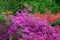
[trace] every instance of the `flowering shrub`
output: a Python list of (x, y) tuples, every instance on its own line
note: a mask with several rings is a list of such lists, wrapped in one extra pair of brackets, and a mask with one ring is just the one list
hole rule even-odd
[(56, 12), (58, 13), (56, 15), (51, 13), (52, 12), (48, 11), (44, 14), (43, 14), (36, 12), (35, 15), (39, 17), (41, 19), (45, 18), (48, 22), (56, 22), (58, 18), (59, 20), (60, 16), (60, 12)]
[(56, 17), (59, 18), (60, 18), (60, 12), (57, 12)]
[(47, 18), (49, 22), (55, 22), (57, 19), (55, 15), (56, 14), (52, 14), (48, 17), (50, 18)]
[[(6, 23), (2, 24), (3, 26), (0, 27), (0, 36), (1, 40), (60, 40), (60, 27), (58, 26), (57, 25), (55, 29), (55, 27), (51, 27), (47, 20), (43, 18), (43, 19), (38, 18), (40, 17), (36, 17), (32, 14), (30, 14), (25, 10), (21, 10), (23, 11), (18, 11), (16, 12), (16, 16), (13, 16), (7, 19), (10, 19), (7, 21), (7, 25)], [(13, 22), (12, 24), (10, 23)], [(8, 15), (8, 17), (9, 17), (9, 16)], [(0, 22), (0, 24), (1, 24), (1, 23)]]

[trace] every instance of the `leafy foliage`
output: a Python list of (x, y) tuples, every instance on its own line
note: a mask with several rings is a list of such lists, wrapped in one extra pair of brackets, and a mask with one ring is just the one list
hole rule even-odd
[(5, 23), (8, 19), (4, 16), (0, 16), (0, 22), (5, 21)]
[[(40, 11), (42, 13), (46, 12), (46, 8), (47, 8), (53, 12), (56, 13), (59, 8), (59, 7), (55, 2), (55, 0), (12, 0), (14, 1), (8, 0), (1, 0), (0, 3), (0, 12), (3, 11), (9, 11), (9, 10), (13, 12), (14, 13), (18, 10), (20, 9), (24, 9), (24, 7), (25, 9), (24, 4), (26, 4), (33, 8), (33, 12), (36, 11)], [(1, 4), (2, 4), (2, 5), (1, 6)]]

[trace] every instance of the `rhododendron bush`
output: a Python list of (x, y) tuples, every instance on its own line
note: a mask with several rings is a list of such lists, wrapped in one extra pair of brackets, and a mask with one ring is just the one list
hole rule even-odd
[(1, 26), (0, 24), (0, 40), (60, 40), (60, 26), (56, 25), (55, 27), (51, 27), (51, 26), (47, 20), (45, 18), (41, 19), (38, 17), (32, 14), (28, 14), (30, 13), (25, 10), (20, 10), (22, 11), (17, 11), (16, 14), (16, 16), (11, 15), (13, 16), (3, 16), (9, 20), (5, 21), (4, 20), (0, 22)]
[(48, 22), (56, 22), (60, 17), (60, 12), (59, 10), (56, 14), (52, 13), (50, 13), (52, 12), (48, 10), (45, 14), (42, 14), (38, 12), (36, 12), (33, 14), (37, 16), (41, 19), (45, 18)]

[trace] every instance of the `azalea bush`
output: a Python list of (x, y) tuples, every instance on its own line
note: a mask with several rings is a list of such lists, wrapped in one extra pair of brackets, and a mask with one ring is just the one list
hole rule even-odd
[(1, 22), (3, 21), (2, 19), (0, 24), (2, 24), (0, 27), (0, 40), (60, 40), (60, 26), (58, 25), (57, 25), (54, 27), (53, 28), (45, 18), (41, 19), (38, 17), (32, 14), (31, 14), (26, 10), (20, 10), (16, 12), (16, 16), (12, 15), (13, 16), (9, 15), (5, 16), (2, 17), (9, 19), (7, 21)]
[(57, 21), (60, 17), (60, 11), (55, 14), (50, 11), (48, 11), (44, 14), (42, 14), (38, 12), (36, 12), (33, 14), (37, 16), (41, 19), (45, 18), (48, 22), (53, 22)]
[(41, 19), (45, 18), (52, 26), (59, 25), (60, 25), (60, 20), (59, 22), (60, 18), (60, 11), (59, 11), (55, 14), (48, 10), (45, 14), (41, 14), (40, 12), (36, 12), (33, 14)]

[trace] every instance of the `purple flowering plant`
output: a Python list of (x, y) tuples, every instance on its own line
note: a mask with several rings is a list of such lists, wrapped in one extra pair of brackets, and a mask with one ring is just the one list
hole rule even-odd
[[(30, 13), (25, 10), (20, 10), (22, 11), (17, 11), (16, 14), (16, 16), (13, 16), (7, 19), (10, 19), (5, 22), (6, 23), (2, 22), (5, 23), (1, 25), (0, 30), (0, 39), (3, 40), (60, 40), (60, 26), (52, 27), (50, 25), (46, 19), (40, 19), (40, 18), (33, 15), (34, 14), (28, 14)], [(12, 21), (12, 25), (11, 23)], [(9, 17), (9, 16), (8, 15), (8, 17)], [(1, 23), (0, 22), (0, 24), (1, 24)]]

